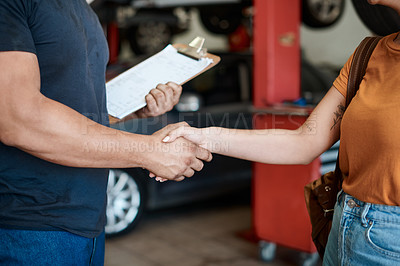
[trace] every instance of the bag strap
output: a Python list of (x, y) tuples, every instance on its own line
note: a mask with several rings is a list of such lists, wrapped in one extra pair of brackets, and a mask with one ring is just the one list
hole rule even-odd
[(360, 44), (357, 48), (354, 54), (352, 62), (350, 67), (347, 86), (346, 101), (345, 108), (347, 108), (351, 101), (353, 97), (354, 97), (365, 74), (368, 62), (377, 44), (382, 37), (366, 37)]
[[(354, 54), (352, 62), (350, 67), (348, 79), (346, 96), (345, 111), (358, 90), (361, 82), (366, 72), (368, 62), (375, 48), (379, 41), (382, 37), (378, 36), (376, 37), (366, 37), (360, 44), (357, 48)], [(338, 153), (335, 170), (336, 179), (338, 182), (338, 187), (340, 191), (341, 185), (343, 180), (343, 176), (339, 166), (339, 155)]]

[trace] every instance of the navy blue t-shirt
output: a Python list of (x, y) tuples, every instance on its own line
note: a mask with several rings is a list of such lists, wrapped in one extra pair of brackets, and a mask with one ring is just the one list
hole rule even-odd
[[(105, 70), (108, 59), (108, 49), (104, 34), (97, 17), (85, 0), (0, 0), (0, 51), (24, 51), (36, 54), (39, 63), (41, 80), (41, 93), (47, 97), (64, 104), (95, 121), (108, 126), (108, 120), (105, 95)], [(35, 230), (65, 230), (86, 237), (95, 237), (103, 230), (105, 222), (106, 193), (108, 170), (67, 167), (51, 163), (30, 155), (18, 149), (0, 143), (0, 227), (7, 228)]]

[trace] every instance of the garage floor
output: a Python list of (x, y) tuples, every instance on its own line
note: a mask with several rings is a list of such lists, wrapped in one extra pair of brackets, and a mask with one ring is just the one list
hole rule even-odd
[(297, 265), (301, 254), (298, 252), (281, 247), (278, 247), (275, 260), (268, 264), (260, 261), (258, 254), (258, 244), (251, 239), (250, 229), (251, 225), (251, 209), (249, 200), (245, 199), (233, 200), (234, 196), (209, 202), (171, 209), (147, 213), (136, 229), (127, 235), (106, 241), (106, 252), (105, 265), (120, 266), (130, 265), (141, 266), (236, 266)]

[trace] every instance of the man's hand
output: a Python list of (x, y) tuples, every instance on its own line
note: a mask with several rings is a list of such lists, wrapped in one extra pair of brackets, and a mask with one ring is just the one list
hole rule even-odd
[(137, 117), (142, 118), (158, 116), (163, 114), (171, 110), (179, 101), (180, 96), (182, 91), (182, 86), (179, 85), (173, 82), (169, 82), (166, 84), (158, 84), (156, 88), (152, 89), (149, 94), (145, 97), (147, 105), (143, 108), (136, 112)]
[(162, 129), (156, 132), (152, 135), (154, 148), (149, 153), (150, 160), (145, 163), (145, 168), (151, 172), (153, 177), (155, 176), (164, 179), (179, 181), (183, 180), (186, 177), (190, 177), (194, 175), (195, 171), (200, 171), (204, 165), (202, 161), (211, 161), (212, 157), (211, 153), (205, 149), (183, 138), (179, 138), (171, 143), (163, 143), (162, 141), (169, 132), (187, 123), (181, 123), (169, 125)]

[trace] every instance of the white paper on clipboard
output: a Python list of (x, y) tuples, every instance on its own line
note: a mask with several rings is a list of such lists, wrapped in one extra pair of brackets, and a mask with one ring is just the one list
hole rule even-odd
[(145, 96), (154, 88), (159, 84), (163, 84), (170, 81), (181, 84), (197, 74), (213, 63), (212, 59), (204, 57), (199, 60), (195, 60), (179, 53), (172, 45), (169, 45), (158, 53), (144, 61), (124, 72), (110, 81), (106, 83), (107, 103), (108, 112), (112, 116), (121, 119), (146, 105)]

